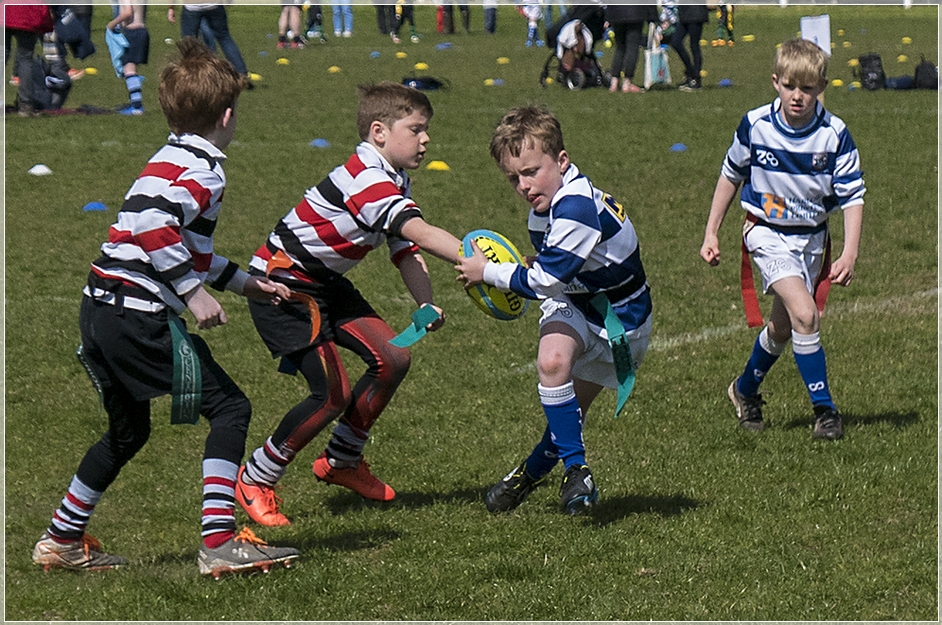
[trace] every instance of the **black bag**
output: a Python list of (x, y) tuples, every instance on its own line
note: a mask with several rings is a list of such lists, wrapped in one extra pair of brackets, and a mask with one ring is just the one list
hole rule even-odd
[(926, 60), (923, 55), (921, 62), (915, 67), (914, 85), (916, 88), (938, 90), (938, 70), (934, 63)]
[(33, 76), (33, 90), (32, 97), (33, 105), (36, 110), (57, 110), (62, 108), (72, 86), (72, 82), (68, 74), (68, 65), (61, 61), (50, 63), (43, 58), (34, 56), (31, 65), (31, 69)]
[(876, 90), (885, 88), (886, 79), (886, 75), (883, 68), (881, 57), (875, 53), (858, 57), (858, 73), (862, 87), (868, 90)]

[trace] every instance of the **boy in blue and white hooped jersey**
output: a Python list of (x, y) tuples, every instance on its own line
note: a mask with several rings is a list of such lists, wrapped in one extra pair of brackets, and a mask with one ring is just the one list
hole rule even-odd
[(459, 279), (469, 286), (483, 282), (530, 299), (543, 299), (537, 365), (539, 377), (538, 388), (547, 423), (544, 435), (526, 460), (488, 491), (485, 502), (490, 512), (513, 510), (543, 481), (560, 459), (566, 467), (559, 495), (564, 511), (576, 515), (597, 502), (598, 492), (587, 464), (583, 433), (584, 415), (603, 387), (619, 388), (620, 404), (631, 389), (624, 384), (643, 359), (648, 346), (652, 324), (650, 291), (641, 261), (637, 235), (624, 209), (613, 197), (595, 188), (571, 161), (564, 145), (559, 121), (545, 108), (529, 106), (509, 110), (495, 130), (489, 152), (518, 194), (531, 206), (527, 227), (537, 254), (527, 265), (488, 262), (479, 249), (470, 257), (459, 259)]
[[(743, 374), (731, 383), (728, 392), (742, 427), (752, 430), (764, 429), (760, 384), (791, 338), (796, 363), (812, 402), (815, 417), (812, 437), (833, 440), (843, 437), (843, 426), (828, 386), (825, 356), (819, 336), (819, 318), (830, 283), (846, 286), (853, 280), (862, 226), (864, 184), (855, 145), (843, 121), (826, 111), (818, 99), (826, 86), (827, 55), (813, 42), (798, 39), (785, 42), (776, 54), (772, 82), (779, 96), (773, 103), (753, 110), (744, 115), (726, 156), (714, 194), (700, 256), (714, 267), (721, 259), (717, 233), (741, 183), (740, 203), (747, 213), (743, 237), (743, 297), (750, 326), (763, 325), (752, 284), (748, 251), (761, 272), (763, 290), (774, 295), (770, 319), (757, 338)], [(844, 240), (842, 255), (831, 264), (828, 217), (839, 208), (844, 214)]]

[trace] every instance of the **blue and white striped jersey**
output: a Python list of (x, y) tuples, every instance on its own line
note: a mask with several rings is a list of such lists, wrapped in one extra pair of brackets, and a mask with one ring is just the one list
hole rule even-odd
[(485, 270), (485, 281), (530, 299), (566, 296), (585, 313), (590, 323), (598, 328), (603, 328), (603, 319), (588, 302), (597, 292), (605, 292), (626, 329), (630, 331), (642, 325), (651, 313), (650, 290), (641, 260), (637, 234), (624, 208), (611, 196), (595, 188), (573, 163), (563, 176), (563, 185), (555, 195), (548, 213), (539, 214), (531, 210), (528, 220), (529, 236), (538, 255), (530, 268), (512, 263), (489, 263)]
[(780, 114), (781, 101), (778, 97), (773, 103), (749, 111), (742, 119), (722, 166), (722, 175), (735, 183), (744, 182), (740, 195), (742, 208), (772, 225), (811, 227), (824, 223), (834, 209), (863, 204), (865, 189), (856, 146), (844, 122), (830, 113), (818, 102), (814, 120), (804, 128), (794, 129), (786, 125)]

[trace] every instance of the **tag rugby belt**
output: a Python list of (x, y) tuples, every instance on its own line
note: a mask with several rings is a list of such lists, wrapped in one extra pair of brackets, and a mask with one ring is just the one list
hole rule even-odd
[[(813, 295), (819, 314), (823, 313), (830, 288), (829, 272), (831, 263), (831, 241), (827, 221), (815, 226), (792, 226), (773, 224), (759, 218), (751, 213), (747, 213), (746, 222), (765, 227), (784, 234), (808, 235), (826, 232), (825, 251), (822, 267), (815, 281)], [(741, 293), (748, 327), (761, 327), (764, 323), (757, 296), (749, 253), (745, 241), (745, 236), (749, 229), (744, 228), (741, 246)]]

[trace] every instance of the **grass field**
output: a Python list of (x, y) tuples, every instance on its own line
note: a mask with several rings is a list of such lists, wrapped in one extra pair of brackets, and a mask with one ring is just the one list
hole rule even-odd
[[(545, 102), (561, 119), (568, 149), (580, 169), (625, 205), (639, 233), (656, 312), (653, 342), (624, 415), (613, 420), (614, 393), (601, 395), (586, 424), (588, 457), (601, 490), (601, 502), (590, 516), (569, 519), (556, 511), (559, 471), (516, 512), (492, 517), (482, 505), (485, 490), (525, 456), (544, 428), (535, 385), (536, 311), (511, 324), (485, 318), (455, 283), (452, 267), (430, 259), (433, 282), (450, 322), (414, 346), (412, 371), (376, 428), (366, 452), (375, 472), (400, 492), (390, 505), (370, 505), (348, 491), (315, 482), (309, 466), (328, 439), (323, 433), (291, 465), (280, 490), (291, 527), (256, 530), (270, 542), (298, 547), (303, 557), (296, 569), (216, 582), (198, 577), (200, 461), (207, 426), (169, 426), (167, 399), (155, 401), (153, 436), (99, 504), (89, 531), (133, 566), (102, 574), (41, 573), (29, 556), (87, 447), (100, 436), (104, 423), (93, 389), (75, 358), (80, 288), (130, 183), (168, 134), (156, 101), (157, 75), (178, 33), (157, 6), (151, 8), (151, 63), (143, 70), (146, 116), (9, 117), (5, 127), (5, 620), (937, 620), (938, 615), (938, 101), (936, 92), (828, 89), (827, 107), (846, 121), (860, 150), (868, 188), (863, 243), (853, 286), (833, 290), (822, 326), (832, 389), (845, 418), (846, 438), (835, 443), (812, 441), (810, 407), (792, 359), (786, 354), (767, 380), (769, 429), (758, 436), (738, 429), (724, 390), (743, 365), (756, 333), (745, 326), (738, 290), (739, 212), (733, 208), (722, 232), (724, 263), (711, 270), (697, 255), (720, 163), (743, 112), (772, 99), (771, 62), (776, 43), (796, 35), (800, 16), (830, 13), (835, 45), (829, 77), (853, 81), (848, 61), (867, 51), (881, 54), (888, 76), (911, 74), (920, 54), (938, 60), (938, 7), (829, 7), (742, 6), (738, 10), (736, 48), (704, 48), (705, 89), (693, 95), (665, 89), (636, 96), (538, 86), (546, 48), (525, 48), (525, 20), (503, 6), (496, 36), (484, 36), (480, 6), (472, 7), (472, 34), (436, 35), (433, 7), (417, 7), (421, 43), (396, 46), (376, 32), (373, 6), (355, 6), (355, 37), (301, 50), (275, 50), (277, 7), (230, 6), (230, 25), (259, 86), (240, 99), (238, 132), (226, 165), (228, 184), (216, 250), (242, 264), (302, 193), (348, 156), (355, 143), (355, 84), (408, 76), (419, 61), (451, 88), (429, 94), (435, 108), (428, 159), (448, 162), (451, 172), (415, 170), (413, 193), (428, 220), (459, 235), (486, 226), (525, 244), (525, 209), (486, 154), (490, 131), (509, 106)], [(302, 380), (277, 374), (240, 298), (225, 294), (229, 325), (203, 334), (217, 357), (254, 402), (248, 449), (258, 446), (303, 393)], [(381, 251), (362, 262), (350, 276), (394, 328), (405, 327), (414, 305)], [(100, 71), (77, 82), (69, 104), (117, 105), (128, 96), (112, 72), (101, 38), (108, 7), (97, 7), (94, 37), (100, 51), (86, 62)], [(25, 172), (41, 162), (54, 174), (38, 178)], [(91, 200), (107, 204), (107, 212), (82, 212)], [(316, 137), (330, 142), (325, 150), (308, 145)], [(683, 72), (672, 52), (674, 77)], [(347, 359), (352, 376), (362, 367)]]

